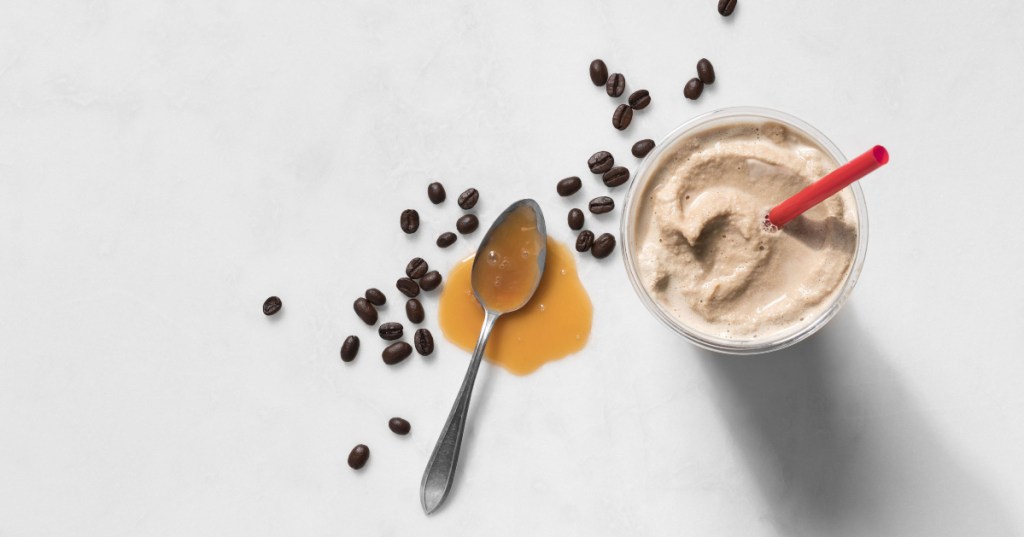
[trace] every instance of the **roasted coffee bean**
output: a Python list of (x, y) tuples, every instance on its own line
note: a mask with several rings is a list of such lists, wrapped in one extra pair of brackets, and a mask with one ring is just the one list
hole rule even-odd
[(410, 432), (411, 428), (410, 423), (406, 420), (402, 418), (398, 417), (394, 417), (389, 420), (388, 425), (389, 429), (396, 434), (401, 435), (406, 435)]
[(440, 182), (433, 182), (429, 184), (427, 189), (428, 197), (433, 204), (440, 204), (446, 200), (446, 192), (443, 186)]
[(633, 115), (633, 109), (625, 104), (620, 104), (613, 113), (612, 124), (617, 130), (625, 130), (631, 122)]
[(557, 183), (556, 190), (559, 195), (563, 197), (569, 196), (579, 191), (582, 186), (581, 178), (574, 176), (571, 177), (568, 177), (561, 180)]
[(446, 248), (450, 246), (456, 242), (457, 237), (454, 233), (450, 232), (443, 233), (437, 238), (436, 243), (437, 247)]
[(592, 255), (596, 258), (604, 258), (610, 255), (614, 251), (616, 244), (615, 238), (612, 234), (604, 233), (596, 238), (593, 243), (591, 250)]
[(595, 236), (590, 230), (584, 230), (579, 233), (576, 240), (575, 247), (578, 252), (585, 252), (590, 249), (593, 244)]
[(350, 362), (354, 360), (358, 352), (360, 344), (360, 341), (358, 337), (354, 335), (349, 335), (344, 341), (340, 350), (340, 355), (343, 362)]
[(412, 278), (404, 277), (397, 280), (396, 285), (399, 291), (409, 297), (415, 297), (419, 295), (420, 291), (419, 285)]
[(602, 86), (606, 84), (608, 77), (608, 72), (607, 67), (601, 59), (596, 59), (591, 62), (589, 70), (591, 80), (595, 86)]
[(645, 108), (650, 104), (651, 100), (648, 90), (642, 89), (634, 92), (629, 96), (628, 101), (630, 107), (636, 110), (640, 110)]
[(465, 210), (470, 210), (476, 205), (479, 199), (479, 192), (474, 188), (469, 188), (460, 195), (458, 199), (458, 205)]
[(376, 288), (370, 288), (366, 290), (364, 297), (373, 305), (376, 306), (383, 306), (386, 302), (386, 297), (383, 292)]
[(442, 283), (442, 277), (438, 271), (434, 270), (424, 275), (418, 283), (423, 291), (431, 291), (437, 288)]
[(611, 97), (620, 97), (624, 92), (626, 83), (623, 75), (619, 73), (614, 73), (609, 76), (606, 83), (606, 88), (607, 94)]
[(614, 200), (607, 196), (600, 196), (593, 199), (589, 203), (589, 209), (592, 214), (602, 214), (610, 212), (614, 209)]
[(588, 166), (591, 172), (595, 174), (601, 174), (609, 170), (614, 164), (614, 158), (608, 151), (600, 151), (593, 154), (588, 161)]
[(584, 224), (585, 219), (584, 214), (579, 208), (574, 208), (569, 211), (568, 216), (568, 224), (571, 230), (578, 230), (582, 228)]
[(646, 156), (655, 146), (655, 142), (650, 139), (644, 139), (637, 142), (632, 146), (631, 151), (634, 156), (638, 158), (642, 158)]
[(414, 334), (414, 342), (416, 350), (421, 356), (428, 356), (434, 351), (434, 343), (432, 335), (428, 329), (420, 328)]
[(393, 341), (401, 338), (403, 334), (403, 327), (400, 323), (394, 322), (389, 322), (383, 323), (378, 327), (378, 333), (381, 338), (388, 341)]
[(704, 85), (699, 78), (691, 78), (686, 84), (684, 88), (684, 95), (687, 99), (694, 100), (698, 99), (703, 91)]
[(407, 316), (410, 322), (414, 324), (418, 324), (422, 323), (425, 317), (424, 308), (418, 299), (412, 298), (406, 302), (405, 308)]
[(697, 69), (698, 77), (705, 85), (713, 84), (715, 81), (715, 73), (714, 68), (710, 61), (705, 58), (701, 58), (697, 64)]
[(479, 226), (479, 221), (476, 215), (472, 214), (468, 214), (459, 218), (456, 223), (456, 228), (459, 233), (464, 234), (470, 234), (477, 230)]
[(378, 321), (378, 314), (375, 308), (367, 299), (361, 297), (356, 299), (353, 305), (354, 310), (358, 317), (367, 324), (372, 326)]
[(419, 220), (419, 216), (417, 211), (413, 209), (408, 209), (401, 212), (400, 222), (400, 226), (403, 232), (407, 234), (413, 234), (418, 230), (420, 221)]
[(723, 16), (727, 17), (731, 15), (735, 9), (737, 4), (737, 0), (719, 0), (718, 5), (718, 12)]
[(280, 298), (276, 296), (271, 296), (264, 301), (263, 308), (263, 313), (267, 316), (271, 316), (279, 312), (282, 307), (282, 302)]
[(409, 261), (405, 270), (406, 275), (413, 280), (421, 278), (429, 269), (428, 263), (420, 257), (415, 257)]
[(364, 467), (369, 458), (370, 454), (369, 448), (362, 444), (357, 444), (351, 451), (348, 457), (348, 465), (353, 469), (358, 470)]
[(607, 187), (617, 187), (627, 182), (630, 177), (630, 173), (628, 169), (620, 166), (616, 166), (603, 174), (602, 180)]
[(398, 341), (385, 348), (382, 352), (382, 358), (385, 364), (390, 365), (394, 365), (404, 360), (410, 356), (412, 352), (412, 347), (407, 343), (403, 341)]

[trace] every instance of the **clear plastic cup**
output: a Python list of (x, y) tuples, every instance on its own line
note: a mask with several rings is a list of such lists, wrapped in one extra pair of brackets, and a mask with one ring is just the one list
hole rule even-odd
[(673, 148), (680, 139), (704, 130), (734, 123), (771, 121), (781, 123), (790, 129), (801, 133), (818, 145), (840, 165), (848, 161), (836, 146), (818, 130), (801, 120), (790, 115), (770, 109), (757, 107), (736, 107), (718, 110), (698, 116), (682, 124), (661, 140), (642, 162), (625, 198), (621, 232), (622, 257), (632, 286), (648, 310), (662, 322), (698, 346), (717, 352), (747, 355), (765, 353), (789, 347), (812, 335), (836, 315), (851, 293), (857, 281), (865, 259), (868, 239), (868, 221), (864, 195), (857, 182), (849, 186), (855, 201), (858, 232), (856, 250), (840, 291), (817, 315), (808, 317), (801, 323), (771, 336), (753, 339), (729, 339), (706, 333), (692, 326), (688, 326), (666, 310), (643, 286), (637, 267), (635, 245), (636, 221), (642, 195), (646, 190), (651, 170), (665, 152)]

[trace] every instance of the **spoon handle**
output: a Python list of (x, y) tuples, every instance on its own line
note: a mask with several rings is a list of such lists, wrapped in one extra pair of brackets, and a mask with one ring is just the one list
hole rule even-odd
[(486, 310), (484, 322), (470, 363), (460, 390), (424, 472), (421, 484), (421, 504), (426, 514), (431, 514), (445, 501), (452, 487), (470, 403), (470, 399), (478, 369), (493, 326), (500, 314)]

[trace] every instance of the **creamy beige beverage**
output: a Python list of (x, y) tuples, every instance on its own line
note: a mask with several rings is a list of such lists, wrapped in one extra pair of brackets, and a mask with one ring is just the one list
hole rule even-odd
[(850, 270), (857, 247), (856, 201), (849, 189), (838, 193), (778, 230), (767, 230), (763, 224), (766, 213), (774, 206), (837, 167), (837, 162), (811, 139), (777, 122), (742, 122), (703, 130), (674, 141), (654, 162), (645, 189), (637, 194), (636, 247), (637, 269), (642, 284), (662, 307), (686, 326), (708, 335), (731, 340), (759, 340), (795, 330), (817, 318), (839, 292)]

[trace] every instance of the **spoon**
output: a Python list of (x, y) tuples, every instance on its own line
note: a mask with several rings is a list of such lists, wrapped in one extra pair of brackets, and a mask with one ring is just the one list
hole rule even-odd
[(472, 269), (472, 286), (475, 297), (484, 309), (485, 315), (479, 338), (460, 390), (424, 472), (421, 484), (421, 504), (426, 514), (431, 514), (443, 504), (452, 487), (468, 413), (471, 395), (479, 366), (492, 329), (500, 316), (520, 309), (533, 297), (543, 273), (546, 259), (546, 229), (542, 211), (533, 199), (525, 199), (513, 203), (496, 220), (482, 240), (475, 257)]

